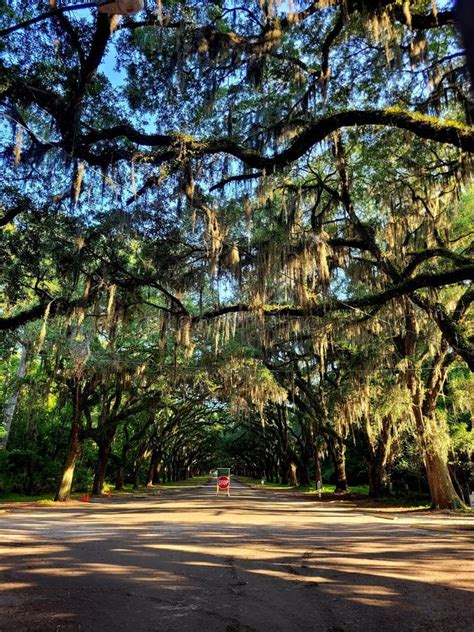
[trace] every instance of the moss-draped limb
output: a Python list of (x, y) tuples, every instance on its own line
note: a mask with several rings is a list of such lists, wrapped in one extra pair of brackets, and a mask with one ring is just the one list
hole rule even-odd
[(126, 147), (95, 151), (90, 147), (98, 142), (122, 139), (146, 147), (168, 150), (165, 154), (159, 153), (143, 153), (141, 160), (150, 163), (159, 163), (177, 156), (184, 148), (187, 153), (197, 158), (209, 155), (228, 154), (240, 160), (248, 167), (264, 170), (267, 174), (290, 165), (341, 128), (359, 126), (379, 126), (392, 127), (408, 131), (421, 138), (445, 144), (449, 144), (465, 151), (474, 151), (474, 129), (453, 121), (443, 121), (433, 117), (402, 110), (388, 108), (380, 110), (349, 110), (330, 115), (311, 124), (297, 136), (287, 148), (269, 157), (228, 137), (205, 139), (198, 139), (178, 134), (148, 134), (135, 129), (130, 125), (124, 124), (98, 130), (93, 130), (76, 138), (76, 155), (100, 166), (106, 166), (118, 160), (130, 160), (138, 155), (136, 148)]

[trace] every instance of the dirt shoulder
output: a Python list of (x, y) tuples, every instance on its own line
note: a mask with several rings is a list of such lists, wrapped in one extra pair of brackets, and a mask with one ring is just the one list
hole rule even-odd
[(276, 497), (299, 499), (318, 504), (326, 504), (343, 507), (352, 511), (384, 520), (391, 520), (422, 529), (430, 529), (446, 531), (455, 531), (461, 534), (470, 534), (474, 538), (474, 511), (462, 511), (432, 510), (416, 507), (393, 505), (388, 504), (387, 500), (381, 501), (372, 500), (363, 495), (350, 492), (346, 494), (324, 493), (320, 499), (316, 493), (309, 494), (295, 490), (272, 488), (267, 488), (257, 485), (241, 482), (248, 487)]

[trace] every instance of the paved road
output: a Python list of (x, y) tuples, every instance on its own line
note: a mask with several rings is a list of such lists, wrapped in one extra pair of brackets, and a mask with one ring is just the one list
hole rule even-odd
[(447, 631), (466, 632), (474, 630), (473, 543), (464, 535), (417, 528), (399, 521), (385, 520), (333, 504), (273, 495), (236, 485), (230, 498), (214, 495), (214, 486), (144, 499), (106, 501), (62, 508), (23, 509), (0, 515), (0, 632), (53, 631), (117, 632), (121, 631), (240, 632), (316, 631), (333, 632)]

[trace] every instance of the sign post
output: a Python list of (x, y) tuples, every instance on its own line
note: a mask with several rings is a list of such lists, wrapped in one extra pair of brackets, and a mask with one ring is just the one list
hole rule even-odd
[(217, 475), (216, 496), (221, 492), (227, 491), (227, 496), (230, 496), (230, 468), (217, 468)]

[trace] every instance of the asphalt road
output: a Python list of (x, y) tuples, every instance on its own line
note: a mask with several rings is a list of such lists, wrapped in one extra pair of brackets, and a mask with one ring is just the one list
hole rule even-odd
[(238, 632), (316, 631), (333, 632), (448, 631), (465, 632), (474, 631), (473, 541), (461, 533), (421, 528), (401, 521), (383, 519), (332, 503), (322, 503), (251, 490), (236, 484), (230, 498), (215, 495), (214, 486), (142, 499), (102, 501), (72, 507), (19, 509), (0, 515), (0, 632), (84, 631), (89, 632), (147, 631)]

